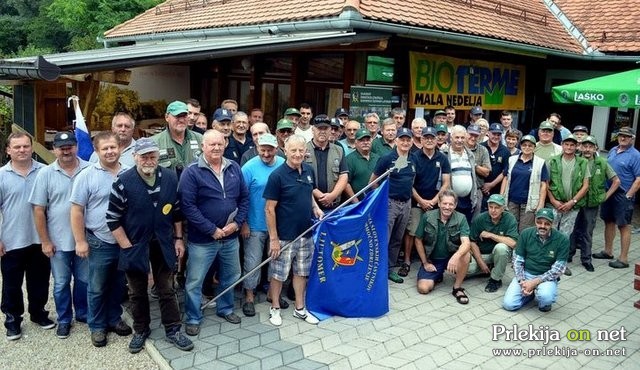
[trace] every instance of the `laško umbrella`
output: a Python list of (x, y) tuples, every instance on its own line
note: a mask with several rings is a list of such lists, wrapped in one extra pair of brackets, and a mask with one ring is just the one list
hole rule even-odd
[(604, 76), (559, 86), (552, 87), (552, 98), (554, 102), (569, 104), (578, 104), (596, 106), (627, 108), (640, 108), (640, 69), (637, 69), (628, 71)]

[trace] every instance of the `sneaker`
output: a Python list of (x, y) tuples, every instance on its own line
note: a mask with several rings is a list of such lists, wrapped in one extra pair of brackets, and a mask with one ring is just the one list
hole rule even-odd
[(129, 352), (133, 354), (138, 353), (144, 348), (144, 344), (146, 340), (149, 336), (151, 332), (150, 329), (148, 329), (141, 333), (134, 333), (134, 334), (128, 346)]
[(107, 329), (108, 332), (114, 332), (119, 336), (127, 336), (133, 333), (132, 328), (128, 325), (122, 320), (120, 320), (116, 325)]
[(546, 306), (539, 307), (539, 311), (544, 312), (548, 312), (552, 309), (552, 305), (544, 305)]
[(572, 276), (572, 272), (568, 266), (565, 268), (564, 275), (568, 276)]
[(70, 323), (59, 323), (56, 332), (56, 336), (61, 339), (65, 339), (69, 337), (70, 333), (71, 325)]
[(197, 336), (200, 332), (200, 326), (196, 324), (186, 324), (185, 327), (185, 333), (190, 336)]
[(293, 316), (300, 319), (305, 321), (310, 324), (315, 325), (319, 324), (319, 320), (314, 316), (310, 313), (304, 307), (301, 309), (295, 309), (293, 313)]
[(92, 344), (96, 347), (104, 347), (107, 343), (107, 334), (106, 332), (102, 330), (98, 330), (91, 333), (91, 338)]
[(594, 272), (594, 266), (589, 262), (585, 262), (581, 264), (583, 265), (583, 267), (589, 272)]
[(393, 271), (390, 271), (388, 275), (388, 279), (394, 282), (399, 284), (404, 282), (404, 279), (399, 276), (397, 272)]
[(497, 291), (502, 285), (502, 281), (500, 280), (495, 280), (491, 278), (490, 278), (485, 288), (485, 292), (487, 292), (492, 293)]
[(278, 326), (282, 325), (282, 320), (280, 310), (281, 309), (277, 308), (271, 307), (269, 313), (269, 322), (275, 326)]
[(8, 324), (9, 328), (8, 326), (6, 333), (7, 339), (11, 341), (20, 339), (22, 335), (20, 324), (18, 324), (14, 322), (15, 323)]
[(166, 335), (166, 340), (171, 343), (179, 349), (185, 351), (189, 351), (193, 349), (194, 345), (192, 341), (185, 336), (178, 330), (175, 333)]
[(54, 328), (56, 326), (55, 322), (54, 322), (47, 317), (45, 315), (45, 317), (38, 319), (34, 320), (32, 319), (31, 321), (38, 325), (41, 328), (47, 330)]

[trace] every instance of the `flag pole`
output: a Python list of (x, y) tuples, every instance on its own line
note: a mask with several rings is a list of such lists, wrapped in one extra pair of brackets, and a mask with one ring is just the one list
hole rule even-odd
[[(296, 242), (309, 232), (314, 229), (339, 210), (349, 204), (354, 199), (368, 190), (391, 174), (391, 172), (395, 170), (400, 170), (406, 167), (408, 164), (407, 156), (399, 156), (397, 160), (394, 162), (394, 166), (390, 168), (377, 178), (338, 206), (326, 214), (294, 239), (286, 244), (281, 249), (281, 253), (291, 247)], [(202, 311), (210, 306), (223, 295), (232, 289), (252, 274), (260, 270), (265, 265), (270, 262), (273, 258), (270, 256), (250, 271), (241, 276), (238, 280), (225, 289), (208, 302), (200, 307)]]

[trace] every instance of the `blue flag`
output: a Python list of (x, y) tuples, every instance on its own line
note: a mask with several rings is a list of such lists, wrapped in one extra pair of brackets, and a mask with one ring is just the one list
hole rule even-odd
[(77, 141), (77, 148), (78, 150), (77, 155), (84, 160), (88, 161), (93, 153), (93, 147), (91, 139), (88, 128), (79, 105), (79, 100), (77, 96), (73, 96), (69, 98), (69, 101), (73, 101), (74, 108), (74, 112), (76, 117), (74, 131)]
[(319, 225), (314, 234), (315, 249), (307, 289), (306, 300), (307, 308), (321, 319), (334, 315), (345, 317), (378, 317), (385, 314), (389, 311), (387, 258), (388, 254), (388, 234), (387, 230), (388, 208), (388, 182), (386, 179), (380, 187), (366, 196), (360, 203), (343, 208)]

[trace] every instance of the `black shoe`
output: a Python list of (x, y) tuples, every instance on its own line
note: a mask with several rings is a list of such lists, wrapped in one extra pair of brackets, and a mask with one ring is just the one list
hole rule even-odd
[(621, 261), (618, 259), (614, 260), (616, 261), (609, 262), (609, 266), (616, 269), (621, 268), (628, 268), (629, 266), (629, 264)]
[(586, 270), (590, 272), (594, 272), (594, 266), (589, 262), (585, 262), (581, 264), (585, 267)]
[(228, 322), (232, 324), (240, 324), (241, 322), (241, 318), (234, 313), (233, 312), (231, 313), (226, 315), (222, 315), (218, 314), (219, 317), (223, 318)]
[(245, 302), (242, 307), (243, 314), (248, 317), (252, 317), (256, 315), (254, 304), (253, 302)]
[(98, 330), (91, 333), (91, 338), (92, 344), (96, 347), (104, 347), (107, 343), (107, 334), (106, 332), (102, 330)]
[(179, 349), (185, 351), (189, 351), (193, 349), (194, 345), (192, 341), (186, 337), (185, 337), (179, 330), (172, 334), (167, 334), (166, 340), (171, 343)]
[(141, 351), (144, 347), (144, 344), (146, 340), (149, 336), (151, 332), (150, 329), (148, 329), (141, 333), (135, 333), (132, 338), (129, 344), (128, 348), (130, 353), (137, 353)]
[(38, 325), (41, 328), (47, 330), (54, 328), (56, 326), (55, 322), (54, 322), (47, 317), (46, 316), (39, 319), (33, 320), (35, 319), (31, 319), (31, 321)]
[(546, 306), (539, 307), (539, 311), (544, 312), (548, 312), (552, 309), (552, 305), (544, 305)]
[(502, 281), (500, 280), (495, 280), (491, 278), (490, 278), (485, 288), (485, 292), (487, 292), (492, 293), (497, 291), (502, 285)]
[(11, 322), (13, 323), (7, 324), (8, 327), (6, 332), (7, 340), (11, 341), (20, 339), (22, 335), (21, 328), (19, 323)]
[(572, 276), (572, 272), (568, 266), (565, 268), (564, 275), (568, 276)]
[(613, 256), (611, 255), (606, 254), (604, 251), (600, 251), (600, 252), (592, 254), (592, 257), (596, 259), (613, 259)]
[(110, 327), (106, 330), (109, 332), (114, 332), (119, 336), (127, 336), (133, 333), (132, 328), (128, 325), (122, 320), (120, 320), (114, 327)]
[(59, 323), (56, 332), (56, 336), (61, 339), (65, 339), (69, 337), (70, 333), (71, 325), (70, 323)]
[[(289, 303), (282, 297), (280, 297), (279, 300), (279, 305), (281, 309), (286, 309), (289, 307)], [(272, 301), (271, 297), (267, 297), (267, 302), (272, 303)]]

